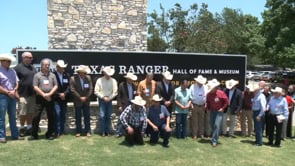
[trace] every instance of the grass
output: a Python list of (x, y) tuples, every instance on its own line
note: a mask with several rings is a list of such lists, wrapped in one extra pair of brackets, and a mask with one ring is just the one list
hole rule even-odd
[[(257, 147), (250, 143), (255, 139), (247, 137), (228, 138), (220, 137), (220, 143), (216, 148), (212, 148), (210, 144), (210, 140), (201, 140), (195, 141), (189, 138), (185, 140), (179, 140), (173, 137), (170, 139), (170, 148), (163, 148), (160, 144), (153, 146), (147, 143), (142, 146), (138, 146), (128, 147), (124, 142), (124, 138), (106, 137), (101, 137), (95, 134), (90, 138), (82, 137), (76, 138), (72, 135), (65, 135), (58, 139), (51, 141), (43, 139), (35, 141), (23, 140), (25, 141), (10, 141), (6, 144), (0, 144), (0, 165), (20, 165), (24, 166), (29, 165), (70, 165), (74, 166), (83, 165), (93, 165), (108, 166), (112, 165), (145, 166), (169, 166), (176, 166), (217, 165), (266, 165), (270, 166), (275, 165), (294, 165), (295, 159), (295, 141), (288, 139), (282, 142), (282, 148), (276, 148), (267, 146)], [(264, 138), (264, 143), (268, 140)]]

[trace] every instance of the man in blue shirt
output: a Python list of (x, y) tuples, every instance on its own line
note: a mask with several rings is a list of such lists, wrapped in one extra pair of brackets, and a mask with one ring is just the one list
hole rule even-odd
[(152, 97), (152, 105), (149, 109), (149, 111), (147, 116), (148, 120), (147, 118), (148, 126), (149, 124), (152, 129), (150, 132), (151, 136), (150, 139), (150, 143), (154, 144), (158, 142), (159, 137), (159, 133), (163, 139), (162, 147), (168, 147), (169, 140), (170, 134), (171, 136), (170, 119), (170, 114), (165, 106), (160, 104), (160, 102), (164, 99), (157, 94)]
[(269, 135), (268, 139), (269, 139), (268, 145), (273, 145), (274, 129), (275, 127), (276, 129), (276, 135), (274, 147), (280, 147), (281, 142), (282, 126), (282, 121), (288, 118), (289, 111), (288, 110), (288, 105), (285, 97), (282, 96), (283, 92), (282, 88), (278, 87), (275, 87), (277, 88), (271, 90), (273, 93), (273, 95), (270, 100), (268, 104), (267, 109), (269, 109), (269, 118), (270, 122), (269, 131)]

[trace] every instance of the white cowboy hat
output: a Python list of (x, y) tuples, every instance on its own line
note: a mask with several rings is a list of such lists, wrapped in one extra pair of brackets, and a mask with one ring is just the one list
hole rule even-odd
[(155, 101), (159, 101), (157, 102), (162, 101), (163, 98), (161, 97), (157, 94), (155, 94), (154, 96), (153, 94), (152, 100)]
[(168, 71), (166, 71), (162, 73), (163, 77), (168, 80), (172, 80), (173, 79), (173, 75)]
[(88, 66), (84, 65), (79, 65), (79, 66), (76, 70), (76, 72), (82, 72), (88, 74), (91, 72), (90, 68)]
[(220, 85), (220, 83), (217, 79), (213, 78), (215, 79), (209, 80), (207, 85), (208, 89), (209, 92), (215, 88), (216, 87)]
[(239, 81), (232, 79), (225, 81), (225, 84), (227, 89), (231, 89), (239, 83)]
[(194, 79), (195, 81), (201, 84), (205, 84), (207, 80), (208, 79), (202, 76), (203, 75), (199, 75), (195, 78)]
[(248, 91), (253, 92), (260, 89), (260, 87), (258, 83), (256, 82), (251, 81), (250, 83), (249, 81), (247, 86), (246, 87), (250, 90)]
[(137, 76), (132, 73), (128, 72), (124, 77), (132, 80), (135, 81), (137, 80)]
[(146, 101), (144, 100), (139, 96), (134, 96), (136, 97), (132, 100), (131, 101), (132, 103), (136, 105), (143, 106), (146, 104)]
[(57, 61), (56, 65), (62, 68), (66, 68), (67, 67), (67, 63), (66, 65), (65, 62), (62, 60), (57, 60)]
[(103, 69), (103, 71), (106, 75), (111, 76), (115, 73), (115, 70), (109, 66), (105, 66)]
[(15, 67), (17, 64), (16, 57), (15, 59), (14, 55), (7, 53), (2, 53), (4, 54), (0, 54), (0, 61), (5, 60), (7, 60), (11, 62), (10, 67), (11, 68)]
[(282, 94), (283, 93), (283, 89), (280, 87), (276, 87), (275, 89), (271, 89), (272, 92), (274, 93), (278, 93)]

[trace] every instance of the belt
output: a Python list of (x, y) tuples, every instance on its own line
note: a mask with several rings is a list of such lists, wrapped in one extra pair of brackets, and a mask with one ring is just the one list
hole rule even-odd
[(193, 103), (194, 107), (195, 106), (201, 107), (205, 105), (204, 104), (200, 105)]

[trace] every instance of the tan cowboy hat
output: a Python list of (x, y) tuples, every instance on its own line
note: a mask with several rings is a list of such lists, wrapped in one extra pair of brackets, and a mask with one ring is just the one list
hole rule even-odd
[(173, 75), (168, 71), (166, 71), (162, 73), (163, 77), (168, 80), (172, 80), (173, 79)]
[(276, 87), (275, 89), (271, 89), (272, 92), (274, 93), (278, 93), (283, 94), (283, 89), (280, 87)]
[(205, 84), (207, 80), (208, 79), (202, 76), (203, 75), (199, 75), (195, 78), (194, 79), (195, 81), (201, 84)]
[(57, 61), (56, 65), (62, 68), (66, 68), (67, 67), (67, 63), (66, 65), (65, 62), (62, 60), (57, 60)]
[(128, 72), (124, 77), (132, 80), (135, 81), (137, 80), (137, 76), (132, 73)]
[(238, 84), (239, 84), (239, 81), (232, 79), (225, 81), (225, 84), (227, 89), (231, 89)]
[(0, 54), (0, 61), (5, 60), (7, 60), (11, 62), (10, 67), (11, 68), (15, 67), (17, 64), (16, 57), (15, 59), (14, 55), (7, 53), (2, 53), (4, 54)]
[(82, 72), (88, 74), (91, 72), (90, 68), (88, 66), (84, 65), (79, 65), (79, 66), (76, 70), (76, 72)]
[(253, 92), (260, 89), (260, 87), (258, 83), (256, 82), (251, 81), (250, 83), (249, 81), (247, 86), (246, 87), (250, 90), (248, 91)]
[(136, 105), (143, 106), (146, 104), (146, 101), (141, 98), (143, 97), (138, 96), (134, 96), (136, 97), (132, 100), (131, 101), (132, 103)]
[(157, 102), (162, 101), (163, 98), (161, 97), (157, 94), (155, 94), (154, 96), (153, 94), (152, 100), (155, 101), (159, 101)]
[(111, 76), (115, 73), (115, 70), (109, 66), (105, 66), (103, 69), (103, 71), (106, 75)]
[(217, 79), (213, 78), (215, 79), (209, 80), (207, 85), (208, 89), (209, 92), (215, 88), (216, 87), (220, 85), (220, 83)]

